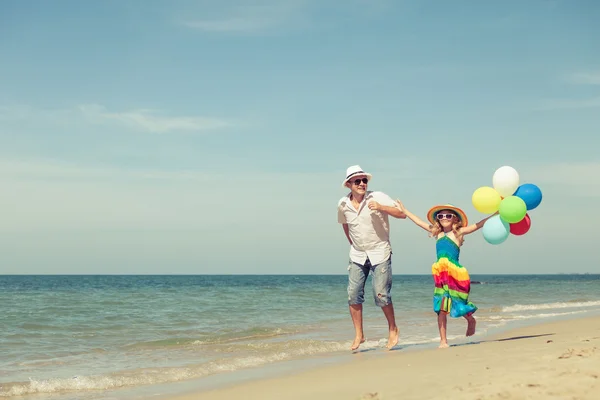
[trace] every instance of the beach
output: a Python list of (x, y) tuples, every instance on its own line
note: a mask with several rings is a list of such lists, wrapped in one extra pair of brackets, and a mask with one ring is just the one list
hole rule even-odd
[[(465, 338), (466, 321), (449, 319), (448, 340), (455, 346), (444, 352), (436, 349), (439, 339), (435, 314), (431, 311), (431, 275), (395, 275), (396, 318), (401, 332), (399, 343), (392, 351), (386, 351), (387, 323), (371, 298), (365, 304), (365, 332), (368, 338), (356, 355), (349, 351), (354, 334), (345, 301), (347, 277), (343, 275), (193, 276), (0, 276), (0, 302), (6, 311), (0, 315), (0, 398), (17, 398), (21, 400), (136, 400), (152, 398), (170, 398), (192, 394), (206, 398), (238, 398), (249, 398), (297, 398), (316, 393), (316, 398), (358, 398), (371, 392), (384, 399), (397, 397), (397, 392), (417, 399), (420, 393), (437, 393), (441, 388), (459, 391), (458, 387), (477, 398), (477, 390), (494, 388), (498, 391), (540, 382), (521, 380), (535, 364), (561, 372), (575, 361), (597, 362), (596, 353), (557, 359), (571, 348), (579, 352), (598, 345), (597, 323), (584, 318), (600, 316), (600, 303), (596, 294), (600, 275), (475, 275), (471, 295), (477, 306), (477, 334)], [(549, 333), (553, 335), (497, 342), (493, 339)], [(557, 378), (544, 368), (550, 380), (576, 380), (568, 375)], [(525, 387), (534, 394), (540, 387)]]
[(271, 379), (263, 379), (219, 389), (173, 397), (169, 400), (287, 399), (368, 400), (457, 398), (464, 399), (597, 399), (600, 388), (600, 316), (543, 323), (516, 329), (485, 339), (444, 349), (429, 349), (414, 351), (393, 350), (380, 357), (366, 357), (367, 353), (356, 353), (353, 360), (337, 365), (314, 368), (309, 371)]

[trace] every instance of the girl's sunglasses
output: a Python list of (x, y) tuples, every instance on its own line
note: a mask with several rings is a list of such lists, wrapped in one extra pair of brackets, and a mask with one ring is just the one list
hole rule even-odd
[(438, 213), (436, 216), (438, 220), (441, 220), (446, 219), (451, 220), (455, 215), (450, 213), (446, 214)]
[(354, 184), (358, 186), (361, 182), (365, 184), (369, 183), (367, 178), (363, 178), (361, 179), (357, 179), (353, 181)]

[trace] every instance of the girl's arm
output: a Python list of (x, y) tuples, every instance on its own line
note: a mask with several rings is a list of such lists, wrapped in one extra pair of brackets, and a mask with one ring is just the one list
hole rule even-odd
[(495, 213), (476, 223), (460, 229), (460, 232), (464, 235), (470, 234), (482, 228), (486, 221), (494, 216), (498, 214), (498, 212)]
[(406, 209), (400, 200), (396, 200), (396, 204), (399, 209), (403, 213), (412, 221), (418, 226), (427, 231), (431, 233), (431, 226), (427, 223), (419, 218), (415, 215)]

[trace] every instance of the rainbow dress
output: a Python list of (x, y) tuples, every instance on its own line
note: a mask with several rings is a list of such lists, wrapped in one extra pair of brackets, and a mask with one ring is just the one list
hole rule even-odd
[(451, 239), (445, 235), (437, 240), (436, 245), (437, 260), (432, 266), (432, 272), (435, 286), (433, 300), (433, 309), (438, 315), (440, 311), (448, 313), (452, 317), (461, 317), (474, 313), (478, 308), (468, 300), (471, 282), (469, 274), (466, 268), (459, 264), (460, 247)]

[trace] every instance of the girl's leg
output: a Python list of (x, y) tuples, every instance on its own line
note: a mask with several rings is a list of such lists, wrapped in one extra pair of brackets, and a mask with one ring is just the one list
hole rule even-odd
[(442, 311), (441, 310), (438, 314), (438, 325), (440, 336), (440, 343), (439, 348), (447, 348), (448, 346), (446, 334), (447, 322), (447, 313)]
[(471, 336), (475, 334), (476, 328), (476, 321), (472, 314), (467, 314), (469, 315), (465, 315), (465, 319), (467, 320), (468, 324), (466, 334), (466, 336)]

